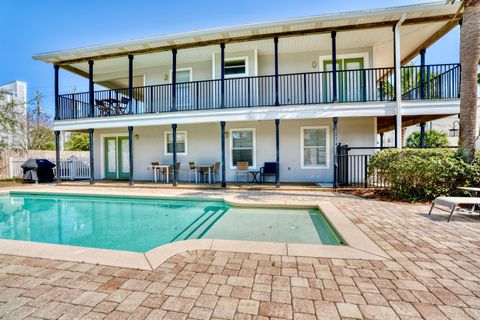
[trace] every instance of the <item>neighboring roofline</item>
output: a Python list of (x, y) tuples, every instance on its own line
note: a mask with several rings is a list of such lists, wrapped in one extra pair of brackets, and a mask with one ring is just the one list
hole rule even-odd
[(0, 87), (15, 83), (21, 83), (26, 85), (27, 83), (25, 81), (15, 80), (13, 81), (1, 84), (0, 83)]
[[(34, 59), (47, 62), (58, 55), (65, 54), (74, 54), (83, 55), (85, 56), (77, 59), (69, 59), (52, 62), (58, 64), (70, 64), (84, 61), (89, 58), (100, 59), (122, 56), (132, 53), (148, 53), (142, 50), (127, 50), (123, 52), (102, 54), (95, 53), (91, 51), (116, 49), (122, 47), (144, 45), (149, 42), (172, 41), (195, 37), (207, 36), (213, 34), (241, 31), (256, 28), (281, 27), (286, 25), (295, 24), (319, 22), (326, 22), (335, 20), (356, 19), (354, 18), (384, 15), (393, 15), (412, 12), (420, 10), (428, 10), (441, 9), (449, 5), (443, 1), (439, 2), (410, 5), (387, 8), (347, 12), (341, 13), (329, 14), (287, 19), (233, 26), (229, 27), (215, 28), (159, 36), (149, 37), (141, 39), (95, 45), (60, 51), (56, 51), (34, 55)], [(167, 50), (171, 47), (185, 47), (185, 43), (170, 46), (154, 47), (146, 49), (150, 52)], [(222, 38), (211, 41), (232, 42), (233, 38)], [(396, 21), (383, 21), (387, 25)], [(266, 36), (271, 36), (275, 34), (283, 34), (279, 33), (266, 34)], [(189, 45), (193, 47), (196, 42), (190, 42)], [(449, 17), (440, 17), (445, 21)], [(459, 3), (451, 6), (460, 7)], [(342, 28), (341, 26), (331, 28), (331, 29)], [(247, 40), (236, 40), (239, 41), (249, 41)], [(303, 29), (307, 31), (311, 29)], [(87, 55), (91, 52), (91, 56)], [(348, 24), (343, 26), (349, 26)]]

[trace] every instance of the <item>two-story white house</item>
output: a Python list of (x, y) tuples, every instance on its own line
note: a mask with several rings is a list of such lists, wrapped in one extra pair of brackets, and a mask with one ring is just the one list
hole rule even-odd
[[(173, 182), (188, 180), (191, 173), (190, 161), (196, 164), (221, 163), (217, 181), (223, 184), (235, 180), (238, 162), (248, 162), (249, 171), (258, 171), (266, 162), (275, 163), (276, 174), (269, 181), (342, 183), (345, 168), (339, 168), (338, 156), (338, 145), (348, 145), (350, 154), (372, 154), (376, 149), (378, 135), (394, 129), (396, 142), (400, 146), (401, 128), (459, 113), (460, 65), (455, 60), (439, 65), (425, 65), (424, 60), (416, 66), (406, 64), (420, 54), (424, 59), (427, 48), (460, 23), (463, 15), (459, 5), (442, 2), (308, 17), (189, 32), (41, 54), (34, 58), (54, 65), (56, 98), (54, 126), (58, 137), (61, 131), (90, 132), (91, 182), (100, 179), (150, 180), (152, 176), (150, 164), (181, 164), (172, 174)], [(89, 79), (89, 92), (59, 94), (58, 89), (60, 68)]]
[[(0, 85), (0, 92), (3, 97), (3, 101), (0, 101), (0, 103), (8, 103), (12, 101), (16, 102), (19, 109), (17, 113), (26, 115), (27, 109), (27, 83), (18, 80), (14, 81)], [(25, 135), (21, 133), (16, 130), (16, 132), (0, 132), (0, 140), (5, 144), (7, 148), (14, 148), (18, 146), (14, 145), (17, 143), (16, 139), (18, 139), (20, 134), (22, 136), (19, 138), (26, 139)]]

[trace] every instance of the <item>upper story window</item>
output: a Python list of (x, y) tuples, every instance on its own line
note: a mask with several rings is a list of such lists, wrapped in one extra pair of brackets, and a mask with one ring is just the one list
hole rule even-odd
[[(187, 153), (187, 132), (185, 131), (177, 131), (176, 138), (176, 150), (177, 154), (184, 155), (188, 154)], [(165, 132), (165, 155), (168, 155), (173, 154), (173, 136), (172, 132)]]
[(242, 57), (240, 58), (234, 58), (226, 59), (224, 65), (225, 73), (225, 77), (234, 77), (247, 76), (247, 57)]

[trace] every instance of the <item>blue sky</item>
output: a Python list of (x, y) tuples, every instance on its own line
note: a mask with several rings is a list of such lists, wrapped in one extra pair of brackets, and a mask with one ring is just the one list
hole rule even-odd
[[(43, 102), (46, 111), (53, 114), (53, 66), (31, 59), (34, 54), (98, 44), (199, 29), (218, 27), (328, 13), (379, 8), (427, 2), (419, 0), (372, 0), (368, 1), (348, 0), (297, 0), (293, 1), (265, 0), (245, 0), (233, 2), (222, 0), (144, 1), (108, 0), (58, 1), (48, 0), (2, 0), (2, 18), (0, 22), (2, 37), (0, 84), (16, 80), (28, 82), (29, 98), (37, 88), (44, 97)], [(447, 63), (459, 61), (459, 30), (455, 29), (427, 51), (427, 63)], [(60, 83), (60, 92), (71, 92), (74, 85), (80, 91), (86, 91), (88, 87), (86, 80), (61, 70)]]

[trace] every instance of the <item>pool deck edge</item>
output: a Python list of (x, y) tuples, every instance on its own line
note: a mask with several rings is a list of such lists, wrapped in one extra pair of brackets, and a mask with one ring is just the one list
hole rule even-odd
[[(205, 200), (222, 200), (226, 203), (235, 206), (259, 208), (263, 207), (292, 208), (318, 208), (346, 244), (341, 246), (334, 245), (269, 242), (211, 239), (197, 239), (174, 242), (157, 247), (145, 253), (81, 247), (16, 240), (0, 239), (0, 254), (52, 259), (145, 270), (154, 270), (171, 257), (179, 253), (198, 250), (207, 250), (303, 257), (375, 260), (388, 260), (392, 258), (372, 240), (356, 225), (341, 212), (333, 203), (323, 200), (312, 203), (287, 201), (278, 202), (247, 200), (242, 199), (230, 194), (226, 194), (219, 197), (205, 197)], [(28, 190), (26, 192), (93, 195), (122, 195), (122, 193), (114, 192), (76, 192), (60, 190)], [(15, 188), (1, 189), (0, 194), (8, 194), (16, 191), (25, 192), (27, 188)], [(130, 197), (138, 194), (128, 193)], [(170, 196), (169, 199), (182, 197), (183, 196), (174, 197)], [(160, 196), (155, 196), (155, 198), (167, 198)]]

